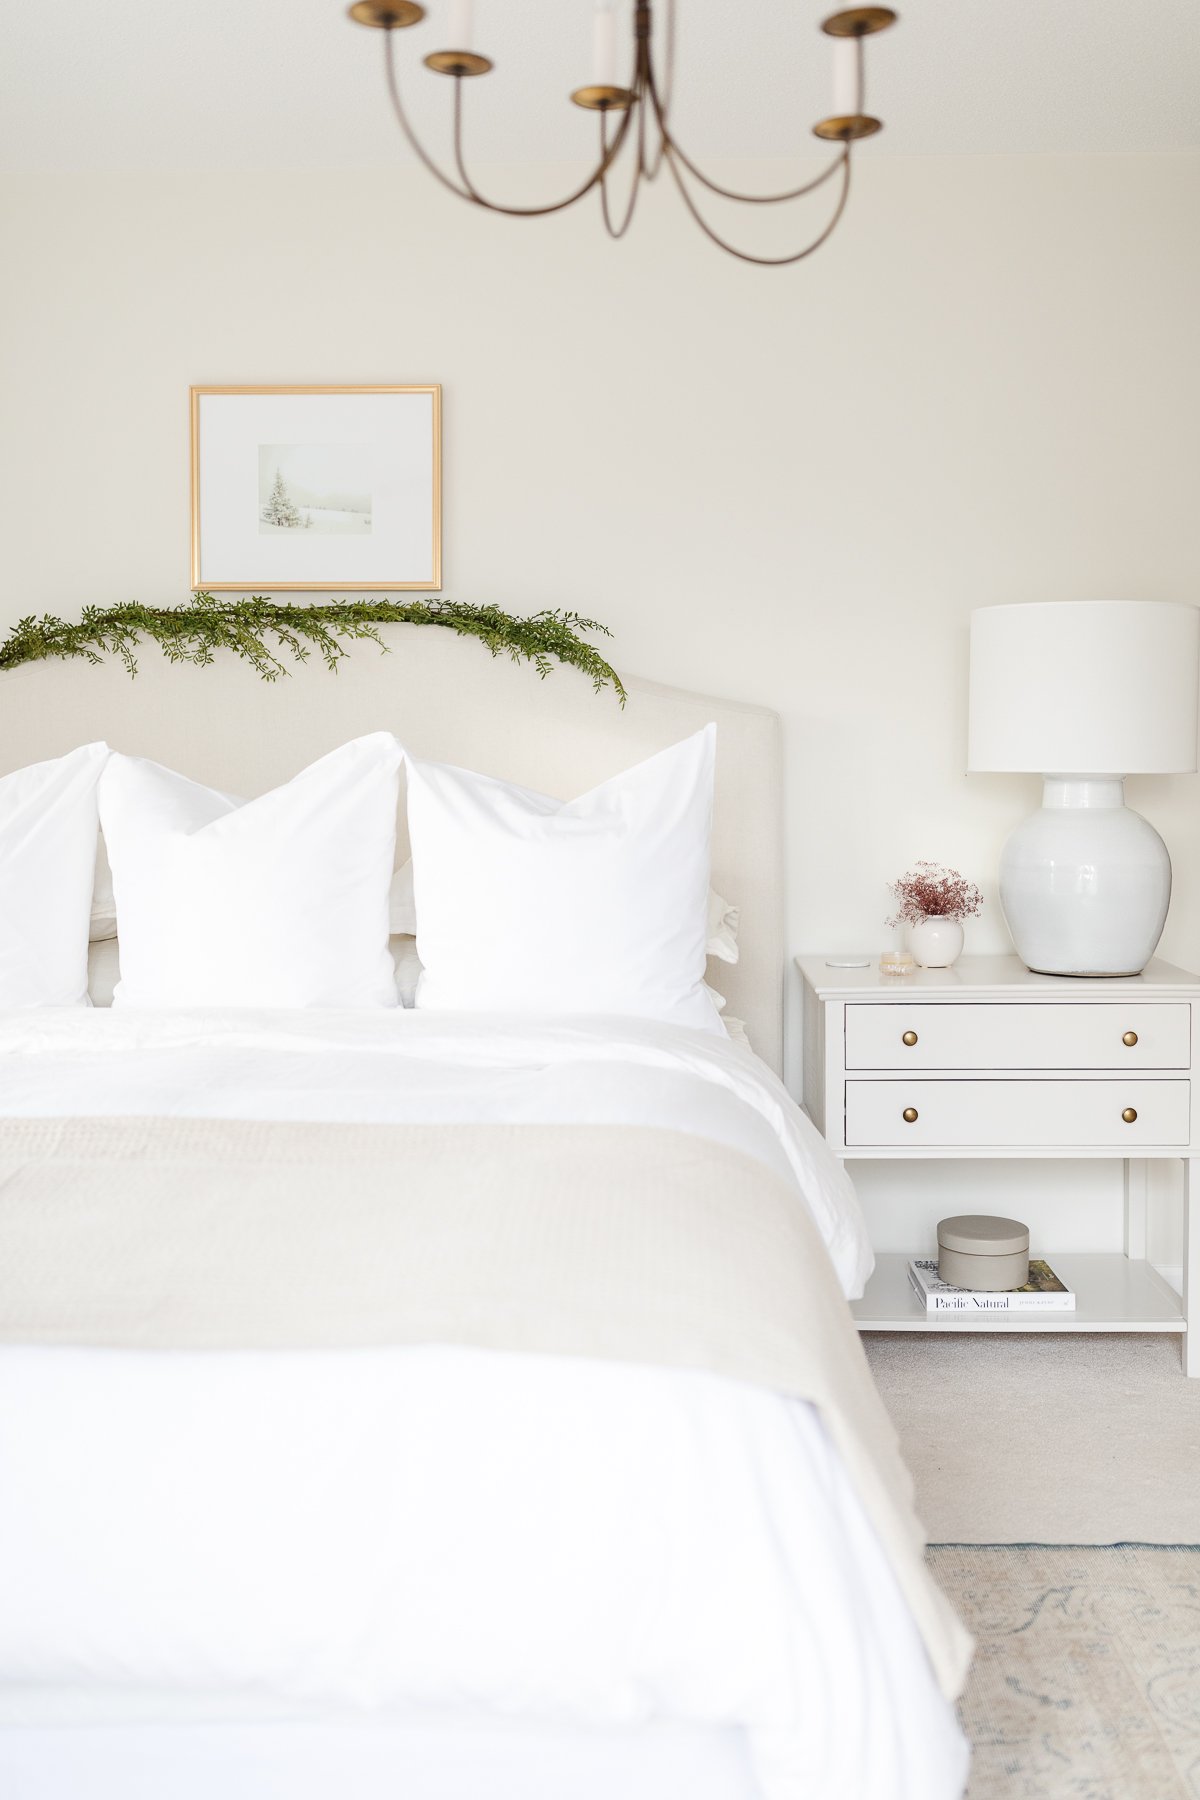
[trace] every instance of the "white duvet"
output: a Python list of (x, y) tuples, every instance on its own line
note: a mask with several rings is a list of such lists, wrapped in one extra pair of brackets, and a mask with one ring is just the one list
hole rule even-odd
[[(398, 1716), (414, 1706), (464, 1706), (503, 1716), (614, 1727), (656, 1717), (744, 1728), (763, 1800), (958, 1800), (966, 1768), (962, 1741), (869, 1526), (811, 1407), (705, 1374), (433, 1347), (329, 1353), (198, 1355), (23, 1349), (0, 1351), (0, 1722), (16, 1726), (100, 1718)], [(265, 1118), (651, 1123), (691, 1132), (751, 1153), (799, 1183), (848, 1294), (860, 1293), (871, 1256), (852, 1187), (823, 1141), (757, 1058), (713, 1036), (621, 1019), (508, 1022), (407, 1013), (141, 1014), (90, 1010), (0, 1016), (0, 1115), (132, 1114)]]

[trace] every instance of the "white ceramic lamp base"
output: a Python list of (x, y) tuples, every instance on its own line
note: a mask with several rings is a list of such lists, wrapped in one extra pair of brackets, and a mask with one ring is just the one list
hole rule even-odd
[(1000, 902), (1018, 954), (1031, 970), (1054, 975), (1118, 977), (1140, 973), (1155, 951), (1166, 920), (1171, 890), (1171, 865), (1165, 843), (1151, 825), (1124, 805), (1123, 778), (1110, 776), (1046, 776), (1042, 808), (1017, 828), (1006, 844), (1000, 863)]

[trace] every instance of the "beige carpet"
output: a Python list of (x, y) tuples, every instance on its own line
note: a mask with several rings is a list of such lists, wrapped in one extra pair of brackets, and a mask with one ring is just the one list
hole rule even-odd
[(967, 1800), (1196, 1800), (1200, 1793), (1200, 1550), (1128, 1547), (1086, 1549), (947, 1546), (930, 1551), (931, 1566), (977, 1639), (976, 1658), (960, 1710), (974, 1753)]
[(879, 1390), (897, 1426), (906, 1460), (916, 1479), (919, 1513), (931, 1542), (945, 1544), (1200, 1544), (1200, 1381), (1182, 1377), (1178, 1338), (1155, 1335), (1056, 1334), (1013, 1336), (891, 1333), (863, 1335)]

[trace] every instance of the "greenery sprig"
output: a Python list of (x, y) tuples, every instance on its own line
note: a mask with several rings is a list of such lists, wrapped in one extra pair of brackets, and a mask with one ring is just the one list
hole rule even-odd
[(210, 665), (218, 648), (228, 650), (248, 661), (263, 679), (271, 682), (288, 673), (284, 653), (303, 664), (315, 646), (330, 671), (348, 654), (348, 641), (368, 639), (388, 653), (377, 627), (394, 623), (437, 626), (477, 639), (494, 655), (532, 663), (541, 678), (549, 674), (555, 662), (575, 667), (589, 677), (596, 692), (611, 686), (623, 707), (628, 696), (617, 673), (581, 633), (612, 635), (604, 625), (568, 610), (544, 610), (525, 617), (511, 616), (495, 606), (431, 599), (398, 602), (374, 599), (297, 606), (262, 595), (222, 601), (201, 590), (186, 605), (162, 609), (129, 602), (108, 608), (87, 607), (74, 625), (51, 615), (24, 617), (0, 645), (0, 670), (47, 658), (82, 658), (99, 665), (106, 655), (119, 655), (132, 677), (137, 673), (135, 646), (144, 638), (158, 643), (168, 661)]

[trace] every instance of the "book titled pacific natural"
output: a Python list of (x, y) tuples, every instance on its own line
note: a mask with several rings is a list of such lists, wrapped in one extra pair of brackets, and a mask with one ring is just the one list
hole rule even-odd
[(936, 1259), (912, 1259), (908, 1266), (910, 1282), (928, 1312), (1073, 1311), (1076, 1304), (1075, 1295), (1061, 1280), (1045, 1260), (1030, 1260), (1028, 1282), (1016, 1290), (996, 1292), (977, 1291), (954, 1286), (940, 1279)]

